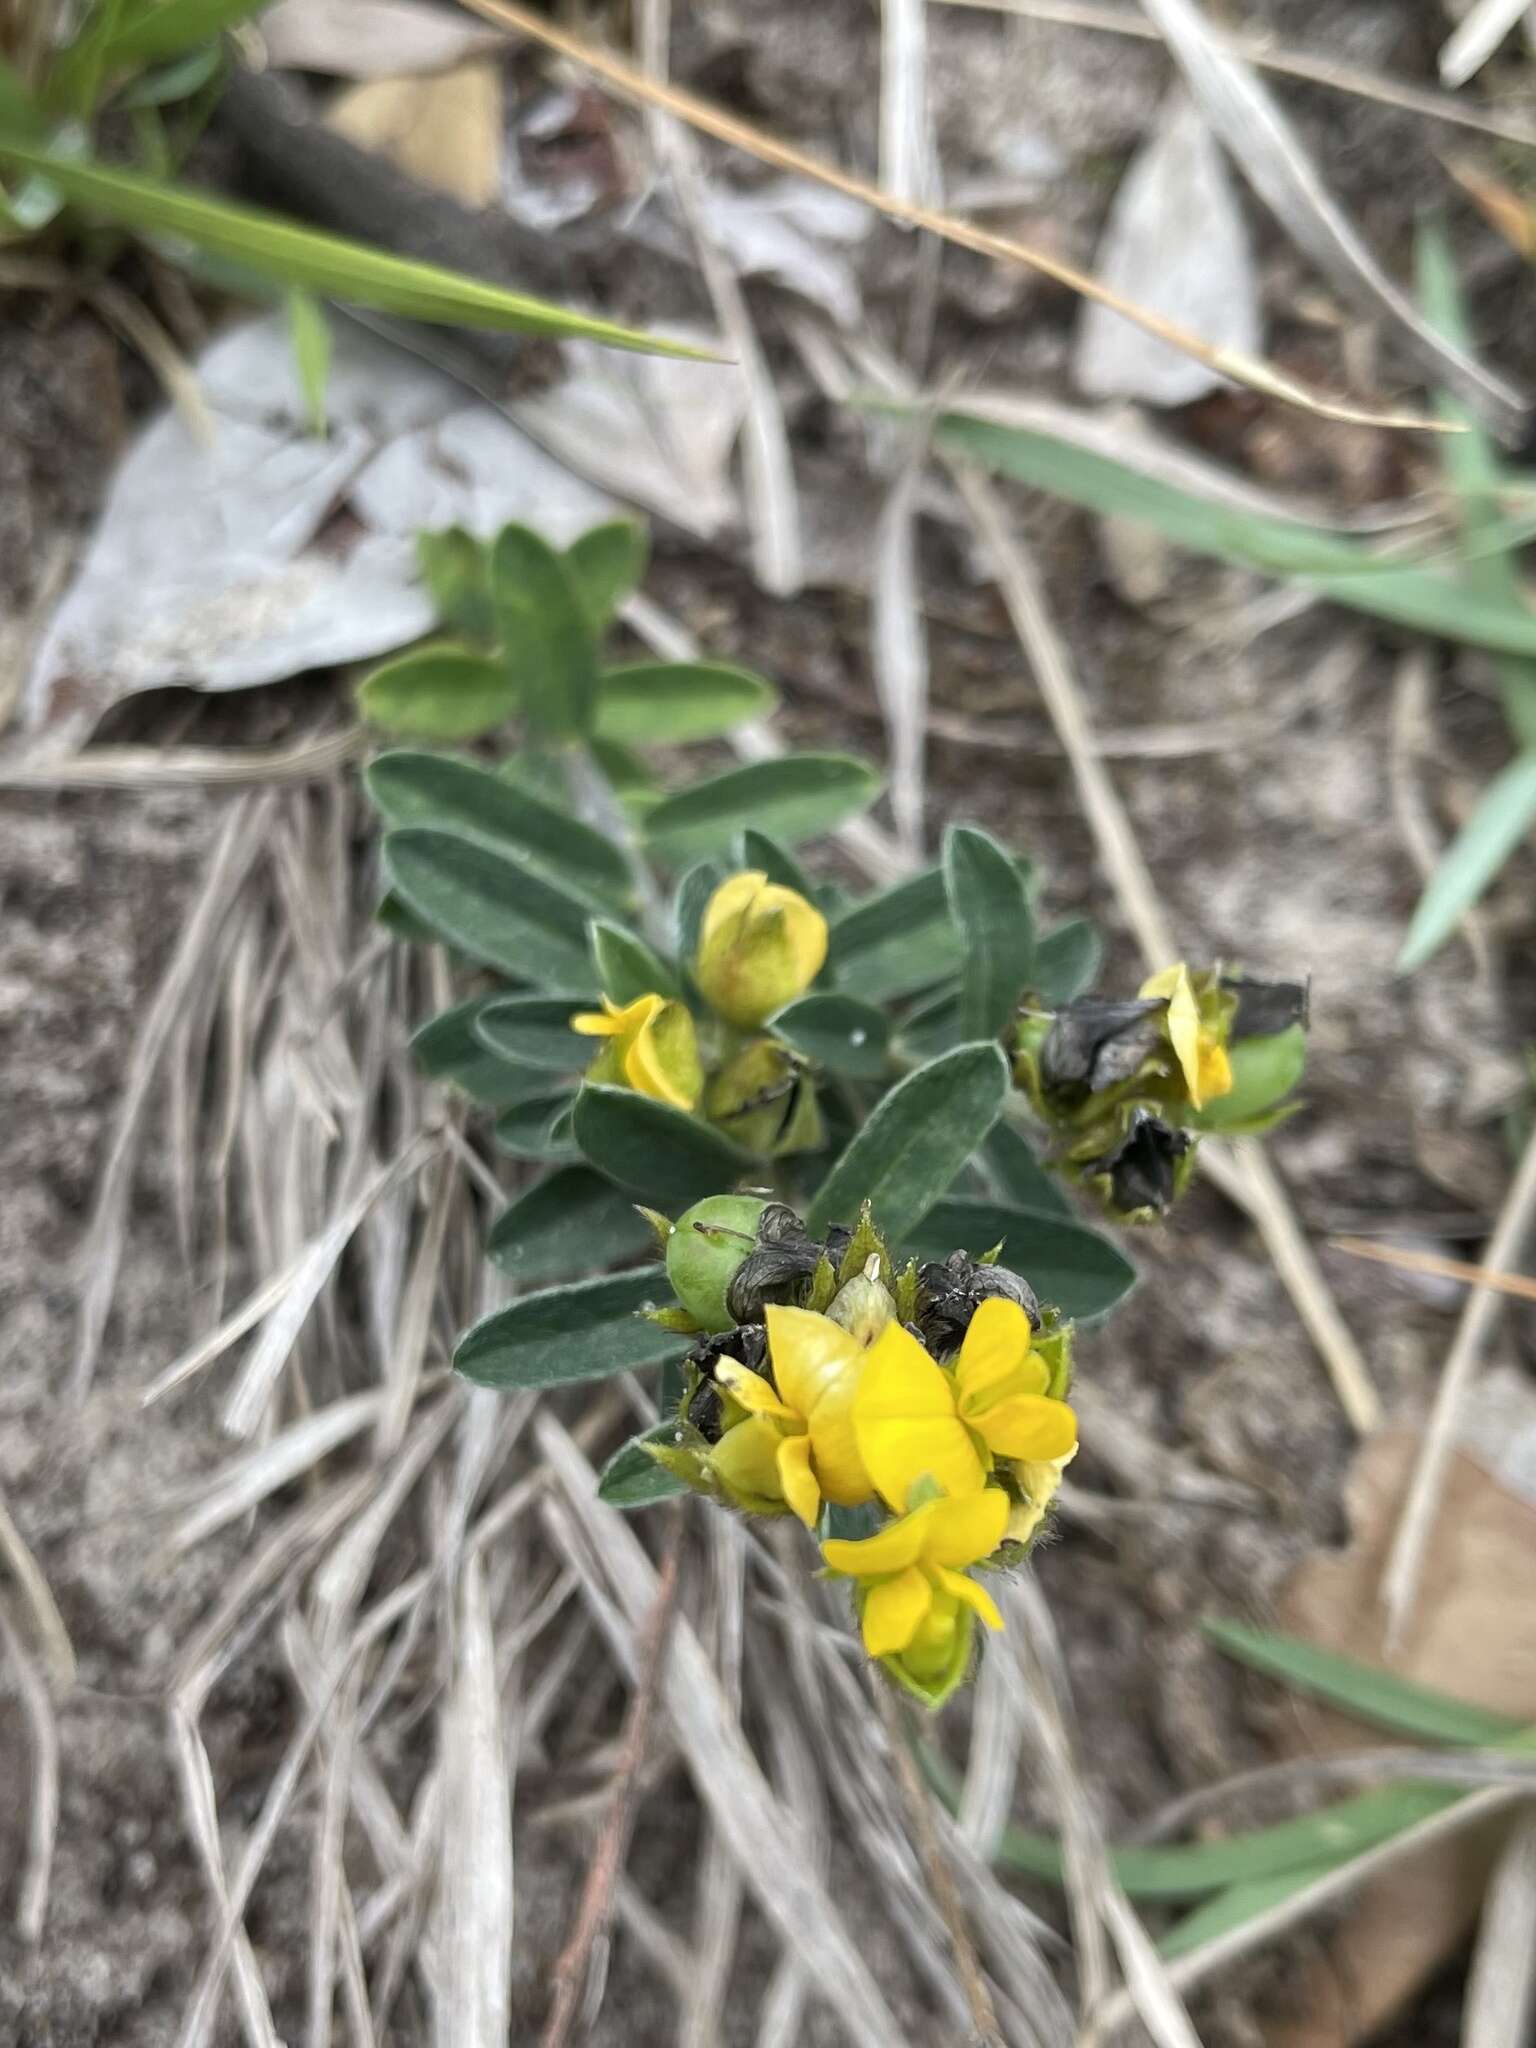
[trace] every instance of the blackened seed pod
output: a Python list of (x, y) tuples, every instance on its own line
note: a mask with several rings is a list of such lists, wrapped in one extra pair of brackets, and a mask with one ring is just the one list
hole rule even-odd
[(1231, 1041), (1276, 1035), (1299, 1023), (1305, 1028), (1309, 1019), (1310, 982), (1266, 980), (1239, 975), (1223, 975), (1221, 985), (1224, 990), (1237, 996), (1237, 1008), (1230, 1031)]
[(1113, 1210), (1123, 1215), (1164, 1213), (1174, 1198), (1177, 1168), (1193, 1141), (1189, 1132), (1172, 1128), (1146, 1109), (1134, 1110), (1125, 1135), (1115, 1147), (1085, 1167), (1087, 1176), (1107, 1178)]
[(929, 1262), (920, 1267), (919, 1331), (928, 1349), (936, 1354), (949, 1351), (961, 1342), (978, 1308), (985, 1299), (1001, 1298), (1013, 1301), (1024, 1310), (1032, 1330), (1038, 1330), (1041, 1322), (1039, 1303), (1032, 1289), (1019, 1275), (1000, 1265), (976, 1262), (964, 1250), (957, 1250), (943, 1262)]
[(1132, 1077), (1149, 1054), (1157, 1050), (1161, 1042), (1161, 1018), (1168, 1005), (1159, 999), (1117, 1001), (1086, 997), (1059, 1010), (1040, 1052), (1040, 1077), (1046, 1089), (1097, 1093)]
[(756, 1245), (734, 1272), (726, 1292), (726, 1307), (739, 1323), (759, 1322), (768, 1304), (795, 1305), (814, 1272), (824, 1247), (810, 1238), (800, 1217), (784, 1203), (769, 1203), (758, 1219)]
[(690, 1353), (687, 1362), (700, 1373), (700, 1382), (688, 1407), (686, 1419), (711, 1443), (718, 1442), (721, 1433), (722, 1411), (721, 1395), (714, 1381), (714, 1367), (721, 1358), (729, 1356), (770, 1382), (766, 1329), (760, 1325), (746, 1325), (705, 1339)]

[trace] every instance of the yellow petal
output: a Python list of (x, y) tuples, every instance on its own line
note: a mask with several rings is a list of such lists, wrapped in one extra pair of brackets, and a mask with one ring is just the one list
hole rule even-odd
[(986, 1481), (982, 1464), (966, 1426), (952, 1415), (947, 1418), (894, 1419), (855, 1423), (859, 1454), (875, 1490), (897, 1514), (906, 1508), (913, 1486), (931, 1479), (945, 1495), (959, 1496), (978, 1493)]
[(831, 1569), (844, 1575), (861, 1578), (886, 1576), (903, 1571), (918, 1560), (923, 1551), (925, 1537), (934, 1509), (943, 1504), (935, 1500), (891, 1523), (871, 1537), (859, 1540), (829, 1539), (822, 1544), (822, 1557)]
[(954, 1374), (962, 1413), (973, 1415), (1002, 1393), (1042, 1393), (1049, 1379), (1043, 1360), (1031, 1357), (1032, 1328), (1021, 1305), (1001, 1297), (993, 1297), (980, 1303), (967, 1330)]
[(854, 1401), (855, 1422), (924, 1417), (943, 1418), (956, 1415), (955, 1384), (904, 1326), (892, 1321), (866, 1354)]
[(801, 1427), (802, 1419), (776, 1395), (772, 1386), (766, 1379), (731, 1357), (723, 1357), (715, 1362), (714, 1378), (741, 1406), (753, 1414), (774, 1418)]
[(857, 1381), (869, 1356), (852, 1336), (821, 1314), (792, 1307), (770, 1305), (764, 1314), (775, 1378), (783, 1399), (800, 1414), (808, 1418), (818, 1402), (833, 1392), (841, 1380)]
[(932, 1604), (932, 1591), (926, 1576), (915, 1567), (909, 1567), (897, 1576), (872, 1586), (865, 1598), (862, 1616), (863, 1641), (870, 1656), (875, 1658), (900, 1652), (908, 1647)]
[(972, 1610), (990, 1630), (1001, 1631), (1004, 1626), (1003, 1617), (988, 1593), (974, 1580), (961, 1573), (938, 1566), (936, 1575), (942, 1587), (956, 1599)]
[(1143, 999), (1167, 999), (1165, 1023), (1170, 1043), (1180, 1066), (1192, 1106), (1198, 1109), (1203, 1105), (1200, 1070), (1200, 1045), (1201, 1029), (1198, 1005), (1187, 967), (1181, 962), (1176, 967), (1165, 970), (1143, 984), (1140, 994)]
[(1199, 1087), (1202, 1100), (1207, 1102), (1230, 1093), (1235, 1082), (1227, 1049), (1211, 1034), (1202, 1032), (1199, 1050)]
[(699, 938), (701, 946), (711, 940), (719, 929), (731, 920), (740, 918), (750, 911), (756, 898), (767, 886), (767, 874), (761, 871), (741, 871), (725, 880), (713, 893), (707, 903), (700, 923)]
[(751, 1416), (725, 1431), (711, 1453), (709, 1463), (727, 1495), (744, 1505), (753, 1500), (776, 1500), (785, 1498), (776, 1459), (782, 1435), (766, 1417)]
[(1010, 1509), (1010, 1500), (1000, 1487), (988, 1487), (969, 1496), (935, 1501), (928, 1505), (929, 1521), (921, 1533), (923, 1560), (937, 1566), (961, 1567), (991, 1555), (1002, 1540)]
[(692, 1110), (703, 1082), (691, 1018), (682, 1004), (664, 1002), (658, 996), (640, 999), (657, 1005), (654, 1011), (643, 1020), (625, 1056), (625, 1076), (633, 1089), (687, 1112)]
[(1071, 1453), (1077, 1440), (1075, 1412), (1064, 1402), (1043, 1396), (1022, 1395), (1001, 1400), (971, 1423), (995, 1456), (1032, 1461), (1051, 1461)]
[(821, 1507), (821, 1491), (812, 1469), (810, 1440), (805, 1434), (781, 1437), (776, 1456), (778, 1475), (784, 1498), (807, 1527), (814, 1528)]
[(622, 1028), (611, 1015), (604, 1013), (584, 1012), (574, 1014), (568, 1019), (569, 1029), (582, 1035), (607, 1037), (617, 1035)]
[(829, 1500), (844, 1506), (862, 1505), (873, 1497), (874, 1485), (860, 1454), (849, 1412), (849, 1396), (823, 1398), (813, 1409), (808, 1428), (815, 1470), (822, 1491)]

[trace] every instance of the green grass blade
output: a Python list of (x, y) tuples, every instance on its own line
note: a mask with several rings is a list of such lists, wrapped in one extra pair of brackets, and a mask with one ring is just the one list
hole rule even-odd
[(619, 348), (706, 360), (701, 351), (588, 316), (435, 265), (404, 259), (357, 242), (311, 229), (277, 215), (92, 162), (76, 161), (7, 135), (0, 137), (0, 160), (40, 173), (75, 205), (91, 215), (135, 231), (176, 237), (285, 286), (306, 288), (324, 297), (434, 323), (517, 331), (556, 338), (582, 337)]
[(1270, 1876), (1237, 1883), (1213, 1894), (1176, 1923), (1158, 1942), (1158, 1952), (1166, 1960), (1176, 1959), (1241, 1926), (1289, 1898), (1348, 1859), (1337, 1858)]
[(1519, 1732), (1520, 1724), (1511, 1718), (1496, 1714), (1291, 1636), (1226, 1620), (1205, 1621), (1204, 1633), (1230, 1657), (1365, 1721), (1427, 1745), (1500, 1746)]
[(1463, 915), (1479, 900), (1523, 838), (1536, 824), (1536, 747), (1527, 747), (1489, 783), (1473, 812), (1440, 859), (1418, 903), (1396, 964), (1399, 973), (1409, 972), (1426, 962), (1451, 935)]

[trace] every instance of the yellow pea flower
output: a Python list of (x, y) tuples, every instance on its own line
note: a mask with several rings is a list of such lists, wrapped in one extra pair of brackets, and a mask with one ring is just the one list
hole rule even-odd
[(622, 1085), (689, 1113), (694, 1109), (704, 1084), (692, 1016), (683, 1004), (650, 992), (621, 1007), (604, 994), (602, 1011), (575, 1013), (569, 1020), (570, 1028), (579, 1034), (607, 1040), (587, 1074), (594, 1081)]
[(1031, 1348), (1033, 1333), (1026, 1311), (1015, 1301), (993, 1296), (979, 1305), (967, 1330), (954, 1371), (959, 1415), (997, 1457), (1036, 1462), (1071, 1456), (1077, 1444), (1076, 1415), (1065, 1401), (1047, 1395), (1051, 1372), (1044, 1358)]
[(853, 1432), (860, 1457), (877, 1492), (897, 1514), (904, 1512), (913, 1486), (929, 1480), (951, 1497), (980, 1491), (992, 1458), (1049, 1459), (1070, 1451), (1076, 1444), (1076, 1420), (1068, 1405), (1045, 1394), (1050, 1374), (1044, 1361), (1030, 1349), (1031, 1325), (1021, 1305), (1001, 1297), (983, 1301), (969, 1325), (953, 1374), (942, 1369), (903, 1325), (892, 1323), (869, 1352), (852, 1405)]
[(1229, 1093), (1233, 1085), (1232, 1071), (1223, 1036), (1202, 1021), (1200, 1007), (1186, 964), (1181, 962), (1148, 978), (1138, 992), (1141, 999), (1167, 1001), (1165, 1022), (1168, 1038), (1183, 1075), (1192, 1108), (1201, 1109), (1207, 1101)]
[(792, 1307), (769, 1305), (764, 1313), (774, 1384), (729, 1357), (715, 1362), (714, 1380), (748, 1414), (724, 1433), (712, 1456), (711, 1465), (732, 1497), (757, 1496), (784, 1500), (809, 1528), (815, 1525), (823, 1498), (847, 1507), (869, 1502), (874, 1490), (858, 1452), (848, 1412), (869, 1356), (857, 1338), (823, 1315)]
[(744, 1030), (756, 1029), (772, 1014), (805, 992), (822, 968), (828, 949), (828, 925), (821, 913), (797, 891), (771, 882), (762, 871), (742, 871), (728, 878), (713, 893), (704, 910), (694, 973), (698, 986), (714, 1010), (728, 1022)]
[(1012, 1507), (1005, 1532), (1006, 1540), (1024, 1545), (1032, 1541), (1060, 1488), (1065, 1469), (1077, 1452), (1075, 1447), (1057, 1459), (1018, 1461), (1011, 1466), (1011, 1475), (1022, 1497)]
[(862, 1638), (870, 1657), (898, 1660), (902, 1675), (916, 1681), (915, 1689), (928, 1690), (947, 1676), (957, 1678), (968, 1646), (971, 1615), (978, 1616), (990, 1630), (1001, 1630), (1002, 1618), (988, 1593), (959, 1568), (990, 1556), (1003, 1539), (1011, 1504), (1001, 1488), (990, 1487), (956, 1498), (933, 1497), (867, 1539), (824, 1541), (821, 1554), (830, 1570), (858, 1580)]

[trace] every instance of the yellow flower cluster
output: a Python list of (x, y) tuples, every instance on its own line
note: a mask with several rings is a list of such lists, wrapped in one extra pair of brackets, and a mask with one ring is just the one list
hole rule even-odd
[(891, 1318), (868, 1347), (830, 1316), (792, 1307), (767, 1307), (765, 1317), (772, 1381), (728, 1356), (716, 1361), (713, 1378), (729, 1404), (726, 1425), (709, 1458), (713, 1477), (726, 1497), (759, 1510), (786, 1506), (813, 1528), (826, 1501), (845, 1508), (878, 1501), (896, 1518), (867, 1539), (826, 1541), (821, 1548), (827, 1568), (856, 1582), (864, 1645), (906, 1686), (932, 1702), (960, 1679), (968, 1656), (973, 1615), (995, 1630), (1003, 1624), (992, 1599), (963, 1569), (992, 1556), (1006, 1540), (1032, 1536), (1078, 1440), (1073, 1410), (1048, 1392), (1050, 1369), (1033, 1346), (1030, 1319), (1016, 1302), (993, 1297), (978, 1306), (952, 1368), (939, 1364), (905, 1326)]
[[(796, 1095), (798, 1076), (792, 1059), (776, 1041), (765, 1038), (720, 1047), (725, 1056), (711, 1071), (708, 1093), (695, 1016), (686, 1003), (649, 991), (623, 1006), (603, 995), (601, 1011), (577, 1012), (569, 1021), (574, 1032), (607, 1041), (587, 1073), (592, 1081), (627, 1087), (689, 1114), (700, 1107), (739, 1140), (765, 1152), (789, 1150), (820, 1135), (808, 1111), (780, 1113), (773, 1108), (776, 1097)], [(762, 871), (742, 871), (728, 878), (712, 894), (702, 916), (697, 954), (691, 964), (695, 985), (714, 1014), (732, 1033), (755, 1032), (770, 1016), (805, 992), (821, 970), (828, 948), (828, 926), (822, 914), (796, 890), (771, 883)]]

